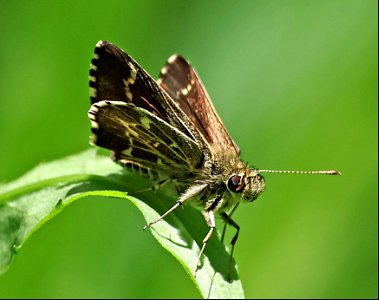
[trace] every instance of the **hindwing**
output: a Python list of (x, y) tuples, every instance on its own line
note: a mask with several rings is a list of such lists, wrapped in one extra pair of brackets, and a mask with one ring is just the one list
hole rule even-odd
[(166, 92), (173, 99), (201, 133), (205, 139), (210, 144), (213, 153), (222, 153), (226, 152), (232, 155), (239, 156), (239, 149), (229, 134), (218, 115), (200, 79), (192, 65), (180, 55), (172, 55), (163, 68), (157, 81)]

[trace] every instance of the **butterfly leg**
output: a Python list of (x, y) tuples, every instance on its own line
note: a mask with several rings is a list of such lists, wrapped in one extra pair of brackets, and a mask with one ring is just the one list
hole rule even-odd
[(180, 197), (172, 207), (163, 214), (160, 217), (144, 226), (143, 229), (147, 229), (146, 228), (151, 226), (161, 220), (170, 213), (185, 202), (189, 200), (199, 194), (206, 186), (206, 184), (202, 184), (187, 189)]
[[(221, 239), (222, 244), (224, 241), (225, 236), (226, 232), (226, 229), (228, 224), (229, 223), (225, 222), (224, 223)], [(229, 214), (229, 219), (232, 215), (236, 210), (239, 204), (238, 202), (233, 208)]]
[(234, 211), (234, 208), (232, 212), (230, 215), (229, 215), (224, 212), (221, 213), (221, 217), (222, 217), (225, 223), (225, 227), (227, 225), (229, 225), (235, 228), (236, 229), (236, 233), (232, 239), (231, 242), (231, 252), (229, 258), (228, 277), (229, 281), (231, 281), (232, 261), (234, 249), (235, 245), (239, 235), (240, 228), (238, 224), (234, 221), (233, 220), (230, 216)]
[(204, 212), (204, 216), (206, 220), (208, 225), (210, 228), (207, 234), (203, 240), (202, 243), (202, 247), (198, 255), (196, 262), (194, 273), (193, 272), (195, 278), (196, 277), (196, 273), (199, 267), (200, 263), (200, 259), (203, 253), (205, 248), (208, 241), (211, 237), (215, 227), (215, 220), (214, 213), (212, 210), (208, 210)]
[(161, 220), (170, 213), (174, 210), (179, 206), (183, 204), (184, 203), (180, 201), (180, 199), (177, 201), (176, 202), (174, 206), (173, 206), (158, 218), (155, 220), (147, 224), (143, 227), (144, 230), (149, 227), (150, 227), (154, 224), (160, 221)]

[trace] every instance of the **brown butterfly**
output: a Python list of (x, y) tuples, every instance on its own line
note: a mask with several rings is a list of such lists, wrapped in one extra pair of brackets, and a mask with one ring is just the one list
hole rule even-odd
[(229, 277), (231, 269), (232, 256), (240, 227), (229, 217), (241, 202), (252, 202), (263, 192), (265, 185), (261, 172), (305, 173), (339, 175), (338, 171), (281, 171), (259, 170), (243, 162), (240, 158), (240, 151), (222, 123), (201, 81), (193, 67), (182, 57), (178, 55), (171, 56), (163, 68), (157, 82), (126, 53), (115, 45), (105, 41), (99, 41), (96, 46), (90, 69), (90, 97), (92, 105), (88, 113), (92, 129), (91, 143), (113, 151), (113, 159), (126, 168), (146, 175), (160, 186), (173, 181), (180, 195), (175, 204), (159, 218), (147, 224), (145, 228), (153, 225), (179, 206), (189, 201), (200, 203), (205, 220), (209, 227), (209, 232), (204, 238), (195, 267), (194, 276), (198, 267), (199, 261), (205, 247), (215, 228), (215, 213), (219, 214), (227, 224), (235, 228), (236, 232), (231, 242), (232, 246), (229, 263)]

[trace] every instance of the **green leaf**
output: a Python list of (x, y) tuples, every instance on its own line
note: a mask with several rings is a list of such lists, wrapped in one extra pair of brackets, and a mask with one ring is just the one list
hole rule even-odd
[[(96, 154), (96, 150), (89, 150), (77, 155), (38, 166), (17, 180), (0, 186), (0, 274), (4, 273), (9, 267), (15, 255), (29, 237), (47, 221), (51, 219), (73, 201), (86, 197), (97, 196), (130, 200), (142, 213), (147, 222), (155, 219), (173, 205), (175, 198), (169, 195), (169, 191), (160, 191), (156, 197), (152, 192), (141, 193), (141, 200), (126, 194), (128, 190), (137, 191), (149, 186), (149, 182), (142, 178), (127, 174), (121, 167), (114, 163), (107, 157)], [(184, 209), (177, 209), (152, 227), (151, 231), (156, 240), (179, 261), (193, 281), (201, 294), (205, 298), (244, 298), (242, 286), (234, 266), (232, 272), (232, 283), (228, 282), (227, 277), (229, 256), (225, 247), (214, 234), (210, 240), (205, 250), (201, 268), (194, 279), (193, 272), (202, 241), (209, 229), (206, 224), (201, 213), (190, 205), (186, 205)]]

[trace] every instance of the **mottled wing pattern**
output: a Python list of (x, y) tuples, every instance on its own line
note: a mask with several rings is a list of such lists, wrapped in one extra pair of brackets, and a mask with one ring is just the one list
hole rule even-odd
[(182, 57), (178, 55), (172, 55), (161, 71), (160, 76), (157, 82), (179, 106), (205, 138), (212, 148), (214, 153), (225, 152), (232, 154), (239, 155), (239, 149), (230, 136), (218, 115), (199, 77), (193, 67)]
[(104, 100), (121, 101), (134, 104), (138, 107), (144, 108), (176, 128), (191, 138), (195, 139), (194, 134), (191, 130), (191, 124), (188, 124), (188, 120), (180, 110), (164, 91), (159, 86), (151, 76), (136, 63), (132, 57), (131, 57), (121, 49), (111, 43), (104, 41), (100, 41), (96, 45), (91, 63), (89, 76), (90, 80), (90, 96), (91, 104)]
[(92, 105), (88, 115), (91, 122), (92, 132), (91, 142), (101, 147), (113, 150), (116, 160), (120, 163), (131, 168), (139, 167), (159, 178), (167, 176), (180, 179), (178, 176), (188, 178), (202, 162), (202, 152), (197, 144), (184, 134), (169, 124), (143, 108), (137, 107), (133, 104), (120, 101), (100, 101)]

